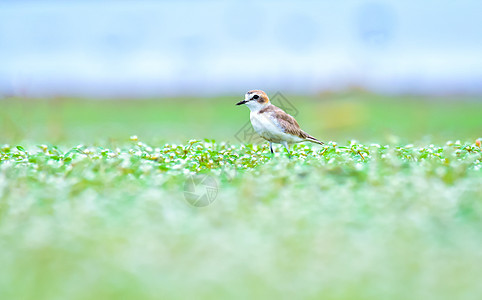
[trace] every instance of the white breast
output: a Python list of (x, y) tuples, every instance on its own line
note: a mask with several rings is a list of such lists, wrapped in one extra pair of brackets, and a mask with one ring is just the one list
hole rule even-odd
[(260, 136), (269, 141), (275, 143), (281, 143), (285, 141), (289, 143), (295, 143), (303, 141), (301, 138), (285, 133), (276, 120), (266, 113), (259, 114), (258, 112), (251, 112), (250, 117), (251, 123), (254, 129)]

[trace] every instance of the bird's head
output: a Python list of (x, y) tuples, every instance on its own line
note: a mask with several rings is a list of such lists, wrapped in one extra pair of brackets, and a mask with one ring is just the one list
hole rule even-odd
[(235, 104), (238, 105), (246, 104), (251, 111), (255, 111), (259, 110), (268, 105), (269, 105), (269, 99), (265, 92), (264, 92), (260, 90), (250, 90), (252, 91), (248, 91), (245, 95), (245, 99)]

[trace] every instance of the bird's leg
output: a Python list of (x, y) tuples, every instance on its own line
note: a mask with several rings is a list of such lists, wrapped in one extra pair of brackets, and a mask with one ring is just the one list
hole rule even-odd
[(272, 146), (272, 142), (269, 142), (269, 147), (272, 154), (274, 154), (274, 152)]
[(285, 148), (286, 149), (288, 153), (288, 156), (291, 160), (291, 155), (289, 150), (288, 145), (286, 141), (283, 141), (282, 143)]

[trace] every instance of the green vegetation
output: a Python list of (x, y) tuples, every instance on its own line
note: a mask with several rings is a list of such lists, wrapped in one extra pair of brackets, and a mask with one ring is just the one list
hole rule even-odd
[[(482, 151), (475, 139), (482, 136), (480, 118), (482, 103), (458, 98), (458, 102), (409, 98), (389, 98), (360, 94), (311, 97), (287, 97), (299, 112), (297, 119), (307, 131), (325, 141), (327, 145), (299, 144), (292, 146), (292, 160), (280, 146), (272, 156), (266, 144), (241, 143), (233, 137), (248, 120), (248, 110), (234, 106), (236, 98), (119, 101), (43, 100), (8, 99), (2, 102), (0, 144), (0, 299), (253, 299), (478, 299), (482, 293), (482, 179)], [(209, 202), (191, 202), (189, 196), (210, 194)]]
[[(482, 249), (482, 152), (478, 145), (449, 142), (445, 145), (428, 147), (348, 144), (342, 147), (333, 142), (323, 146), (295, 145), (292, 160), (281, 149), (273, 158), (266, 145), (237, 145), (193, 140), (181, 145), (168, 144), (158, 147), (147, 145), (132, 137), (130, 144), (114, 149), (79, 146), (70, 149), (46, 145), (27, 148), (4, 145), (0, 151), (0, 238), (2, 242), (0, 292), (1, 299), (77, 299), (240, 298), (258, 297), (348, 299), (476, 299), (482, 292), (480, 285)], [(184, 197), (186, 182), (196, 173), (216, 179), (218, 192), (215, 201), (207, 207), (194, 207)], [(196, 193), (204, 193), (200, 186)]]
[[(19, 99), (15, 98), (1, 100), (0, 119), (0, 141), (16, 144), (23, 144), (27, 142), (60, 144), (72, 147), (81, 143), (116, 146), (127, 136), (135, 135), (152, 144), (182, 143), (191, 139), (211, 139), (233, 143), (240, 143), (234, 136), (248, 120), (249, 114), (247, 107), (238, 107), (233, 104), (239, 101), (239, 97), (230, 96), (213, 98), (190, 98), (119, 100), (59, 99)], [(386, 96), (358, 93), (311, 96), (294, 96), (286, 95), (286, 99), (298, 112), (296, 119), (306, 131), (323, 141), (335, 141), (343, 143), (354, 138), (365, 143), (418, 144), (443, 143), (448, 140), (473, 141), (482, 135), (481, 121), (482, 97), (462, 97), (428, 98), (412, 96)], [(273, 103), (279, 104), (278, 99), (272, 96)]]

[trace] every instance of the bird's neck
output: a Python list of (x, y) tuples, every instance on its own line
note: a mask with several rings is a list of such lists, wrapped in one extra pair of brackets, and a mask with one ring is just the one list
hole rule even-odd
[(258, 102), (250, 103), (248, 101), (247, 105), (251, 112), (252, 113), (256, 113), (270, 105), (270, 103), (269, 102), (264, 104), (256, 103)]

